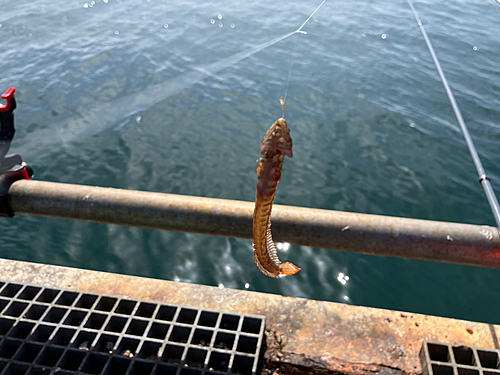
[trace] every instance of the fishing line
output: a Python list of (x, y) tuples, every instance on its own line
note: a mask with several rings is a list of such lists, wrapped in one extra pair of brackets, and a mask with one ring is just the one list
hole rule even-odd
[[(283, 99), (283, 104), (284, 102), (285, 104), (288, 91), (290, 80), (293, 65), (295, 57), (295, 51), (297, 43), (297, 39), (296, 38), (294, 45), (292, 55), (292, 59), (289, 70), (286, 86), (285, 93)], [(306, 20), (292, 35), (296, 33), (305, 34), (307, 34), (307, 32), (301, 30), (321, 7), (326, 1), (327, 0), (323, 0), (322, 2)]]
[(496, 222), (498, 228), (500, 229), (500, 207), (490, 182), (490, 180), (485, 171), (462, 115), (442, 69), (439, 61), (417, 12), (414, 7), (412, 0), (406, 0), (410, 7), (420, 29), (439, 74), (452, 107), (468, 147), (479, 177), (479, 182), (486, 196)]
[[(321, 4), (317, 7), (300, 27), (296, 30), (292, 32), (285, 34), (270, 41), (263, 43), (252, 48), (247, 51), (243, 51), (228, 58), (221, 62), (215, 63), (208, 67), (204, 68), (197, 68), (197, 70), (202, 71), (209, 75), (213, 75), (223, 69), (231, 66), (239, 62), (244, 59), (249, 57), (271, 46), (296, 34), (307, 34), (307, 32), (301, 30), (303, 28), (327, 0), (323, 0)], [(290, 69), (291, 72), (291, 66)]]
[[(298, 29), (233, 55), (220, 61), (207, 65), (193, 68), (193, 70), (168, 81), (152, 85), (141, 91), (107, 102), (100, 102), (99, 105), (93, 106), (92, 111), (87, 111), (84, 118), (73, 118), (63, 120), (55, 126), (58, 135), (55, 139), (52, 129), (42, 129), (40, 135), (33, 138), (33, 144), (39, 144), (40, 141), (48, 143), (55, 141), (67, 145), (74, 140), (92, 136), (94, 134), (101, 132), (119, 119), (130, 118), (173, 95), (198, 83), (209, 77), (218, 78), (216, 74), (265, 49), (296, 34), (308, 34), (302, 29), (323, 4), (327, 1), (324, 0)], [(25, 144), (27, 150), (37, 149), (34, 145)]]
[(299, 33), (305, 33), (307, 32), (302, 32), (301, 30), (308, 22), (320, 8), (326, 1), (327, 0), (323, 0), (322, 2), (315, 10), (307, 19), (297, 30), (296, 32)]
[(286, 101), (288, 91), (289, 87), (290, 79), (293, 65), (295, 57), (295, 51), (297, 43), (297, 39), (295, 39), (295, 41), (292, 53), (292, 59), (290, 65), (286, 86), (285, 93), (283, 99), (283, 103), (287, 102)]

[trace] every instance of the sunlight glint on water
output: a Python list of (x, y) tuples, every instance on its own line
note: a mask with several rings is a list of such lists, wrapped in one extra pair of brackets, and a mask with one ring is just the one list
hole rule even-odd
[[(493, 225), (493, 220), (475, 177), (475, 171), (425, 44), (405, 2), (327, 2), (303, 29), (308, 34), (292, 35), (319, 2), (235, 2), (207, 3), (138, 1), (132, 0), (58, 3), (36, 0), (4, 8), (0, 14), (0, 37), (4, 47), (1, 59), (0, 91), (14, 85), (18, 89), (17, 132), (12, 148), (34, 167), (36, 179), (42, 180), (251, 201), (255, 198), (256, 168), (259, 146), (267, 128), (282, 114), (277, 100), (284, 94), (292, 57), (294, 62), (287, 94), (287, 119), (294, 142), (294, 157), (285, 163), (275, 203), (434, 220)], [(14, 219), (2, 221), (1, 257), (278, 294), (497, 322), (499, 271), (363, 255), (278, 243), (278, 252), (303, 269), (296, 275), (271, 281), (260, 273), (254, 263), (251, 241), (67, 221), (17, 215)], [(500, 192), (499, 128), (500, 14), (497, 0), (462, 2), (416, 2), (417, 7), (445, 71), (495, 189)]]

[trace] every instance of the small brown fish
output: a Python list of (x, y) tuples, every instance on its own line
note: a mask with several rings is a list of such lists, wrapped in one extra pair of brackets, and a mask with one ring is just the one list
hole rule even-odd
[(277, 255), (277, 251), (272, 238), (270, 216), (278, 184), (281, 179), (281, 172), (283, 163), (285, 156), (293, 157), (292, 148), (292, 142), (286, 120), (284, 118), (285, 114), (283, 98), (280, 99), (283, 109), (283, 118), (278, 119), (268, 130), (260, 146), (260, 151), (263, 156), (257, 169), (258, 179), (257, 185), (256, 200), (253, 219), (253, 243), (255, 262), (259, 269), (264, 275), (275, 278), (281, 276), (292, 275), (300, 271), (300, 268), (288, 262), (282, 264)]

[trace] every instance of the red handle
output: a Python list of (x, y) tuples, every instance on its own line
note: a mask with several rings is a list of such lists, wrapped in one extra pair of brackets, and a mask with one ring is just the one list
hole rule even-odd
[(5, 105), (0, 104), (0, 112), (6, 112), (10, 110), (11, 104), (11, 100), (14, 99), (14, 94), (16, 90), (14, 87), (10, 87), (5, 93), (1, 95), (1, 98), (7, 100), (7, 104)]

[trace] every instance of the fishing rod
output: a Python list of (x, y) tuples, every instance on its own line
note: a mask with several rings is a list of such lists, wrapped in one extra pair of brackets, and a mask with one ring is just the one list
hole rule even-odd
[(489, 0), (490, 3), (495, 9), (496, 10), (500, 12), (500, 7), (499, 9), (500, 4), (500, 0)]
[(479, 177), (479, 183), (486, 196), (496, 222), (498, 230), (500, 228), (500, 207), (491, 184), (490, 179), (486, 173), (464, 120), (440, 64), (420, 18), (413, 5), (412, 0), (407, 0), (407, 2), (410, 7), (420, 29), (439, 74), (452, 107), (468, 147)]

